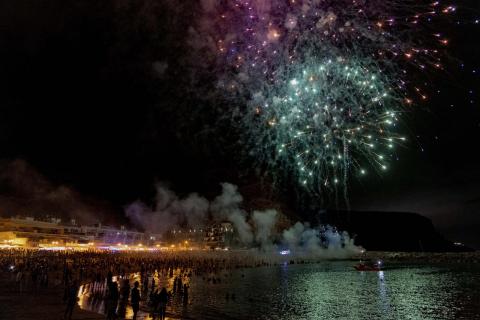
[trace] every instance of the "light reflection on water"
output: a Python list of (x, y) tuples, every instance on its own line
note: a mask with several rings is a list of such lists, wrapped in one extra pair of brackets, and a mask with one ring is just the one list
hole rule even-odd
[[(216, 275), (222, 282), (214, 284), (194, 275), (190, 284), (188, 305), (184, 305), (180, 297), (174, 297), (172, 302), (167, 308), (167, 312), (176, 318), (195, 319), (353, 319), (480, 319), (480, 267), (467, 267), (459, 264), (442, 266), (400, 266), (379, 272), (360, 272), (353, 270), (353, 262), (326, 262), (321, 264), (301, 265), (283, 265), (276, 267), (236, 270), (230, 273), (225, 272)], [(104, 309), (102, 299), (92, 299), (82, 296), (80, 303), (83, 308), (100, 312)], [(174, 278), (160, 279), (160, 284), (171, 290)], [(148, 309), (143, 305), (141, 319), (148, 319)], [(132, 318), (131, 308), (126, 306), (126, 318)]]

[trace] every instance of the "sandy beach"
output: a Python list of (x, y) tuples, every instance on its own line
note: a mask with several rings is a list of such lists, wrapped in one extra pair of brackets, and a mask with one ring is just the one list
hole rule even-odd
[[(20, 293), (13, 279), (10, 274), (3, 274), (0, 278), (0, 319), (32, 320), (30, 319), (42, 320), (63, 319), (63, 315), (65, 310), (65, 305), (62, 301), (63, 291), (61, 286), (52, 286), (46, 289), (37, 290), (37, 292), (33, 292), (28, 282), (24, 291)], [(72, 319), (83, 320), (91, 320), (104, 319), (103, 315), (83, 310), (76, 306), (73, 315)]]

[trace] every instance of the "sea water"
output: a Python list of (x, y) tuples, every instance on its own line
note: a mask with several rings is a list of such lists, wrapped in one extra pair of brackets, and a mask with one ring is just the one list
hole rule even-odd
[[(206, 280), (210, 275), (193, 276), (189, 284), (189, 298), (186, 304), (179, 295), (174, 296), (168, 306), (167, 311), (173, 318), (186, 319), (293, 319), (423, 319), (480, 319), (480, 266), (457, 263), (429, 265), (402, 264), (386, 265), (383, 271), (375, 272), (358, 272), (353, 267), (355, 263), (351, 261), (328, 261), (314, 264), (291, 264), (287, 263), (272, 267), (240, 269), (218, 273), (215, 277), (221, 279), (215, 283)], [(82, 308), (102, 312), (103, 303), (93, 302), (87, 297), (82, 297), (80, 304)], [(156, 279), (157, 283), (171, 290), (173, 279)], [(150, 318), (146, 303), (140, 318), (146, 319)], [(126, 306), (126, 317), (131, 319), (131, 308)]]

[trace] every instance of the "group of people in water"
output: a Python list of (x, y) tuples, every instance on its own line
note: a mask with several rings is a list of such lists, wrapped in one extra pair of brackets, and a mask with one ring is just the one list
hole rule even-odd
[(140, 310), (149, 312), (153, 318), (165, 319), (167, 306), (174, 303), (188, 306), (190, 282), (193, 274), (209, 283), (214, 284), (222, 282), (219, 274), (234, 269), (269, 265), (273, 264), (259, 256), (254, 257), (248, 254), (249, 258), (245, 259), (247, 253), (235, 252), (187, 251), (134, 251), (114, 252), (102, 250), (72, 251), (54, 251), (23, 249), (0, 250), (0, 270), (10, 272), (20, 291), (30, 288), (48, 287), (49, 283), (64, 287), (65, 319), (70, 319), (80, 296), (86, 297), (95, 302), (102, 301), (106, 319), (114, 319), (125, 314), (126, 305), (130, 304), (133, 312), (133, 319), (137, 318)]

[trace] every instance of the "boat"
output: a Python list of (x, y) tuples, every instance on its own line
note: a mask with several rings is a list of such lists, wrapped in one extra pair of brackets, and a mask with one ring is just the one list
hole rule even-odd
[(382, 270), (383, 264), (381, 260), (378, 260), (378, 261), (370, 263), (367, 263), (361, 262), (354, 266), (354, 268), (358, 271), (372, 271), (377, 272)]

